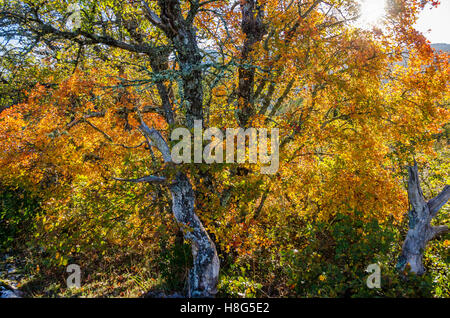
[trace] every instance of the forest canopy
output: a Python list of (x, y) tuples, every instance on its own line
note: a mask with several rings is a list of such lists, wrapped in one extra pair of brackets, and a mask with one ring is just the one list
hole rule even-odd
[[(25, 264), (21, 290), (31, 296), (130, 296), (179, 294), (190, 297), (376, 297), (449, 297), (448, 236), (449, 162), (449, 54), (433, 49), (414, 25), (421, 10), (440, 3), (432, 0), (389, 0), (382, 23), (369, 28), (359, 26), (360, 2), (355, 0), (202, 0), (118, 1), (0, 0), (0, 252), (16, 254)], [(268, 165), (245, 151), (237, 162), (195, 160), (195, 150), (220, 139), (218, 132), (233, 128), (249, 132), (240, 145), (251, 147), (251, 128), (279, 139), (266, 145), (279, 162), (274, 173), (260, 173)], [(188, 132), (189, 162), (174, 160), (177, 128)], [(65, 287), (66, 268), (70, 264), (78, 264), (83, 272), (83, 286), (75, 290)], [(381, 265), (382, 287), (373, 289), (366, 287), (366, 268), (371, 264)], [(239, 152), (239, 137), (226, 137), (220, 147)], [(196, 139), (197, 123), (215, 135)]]

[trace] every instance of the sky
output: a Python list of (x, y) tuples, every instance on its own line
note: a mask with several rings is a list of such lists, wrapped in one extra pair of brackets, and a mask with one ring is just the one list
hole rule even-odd
[[(427, 6), (421, 13), (415, 27), (421, 32), (433, 43), (450, 43), (450, 0), (440, 0), (441, 4), (436, 8), (432, 8), (431, 6)], [(362, 6), (361, 9), (361, 17), (357, 24), (366, 26), (377, 24), (377, 20), (383, 16), (385, 12), (385, 0), (360, 0)]]
[[(431, 8), (431, 6), (427, 6), (421, 13), (415, 26), (417, 30), (423, 33), (431, 43), (446, 43), (450, 44), (450, 0), (440, 0), (441, 4), (436, 8)], [(357, 23), (359, 26), (363, 27), (377, 24), (377, 20), (383, 16), (385, 12), (385, 6), (386, 0), (359, 0), (362, 6), (361, 9), (361, 17)]]
[[(416, 29), (420, 31), (433, 43), (450, 43), (450, 0), (440, 0), (441, 3), (438, 8), (432, 8), (434, 9), (427, 8), (422, 12), (418, 21), (416, 25)], [(431, 31), (427, 30), (431, 29)]]

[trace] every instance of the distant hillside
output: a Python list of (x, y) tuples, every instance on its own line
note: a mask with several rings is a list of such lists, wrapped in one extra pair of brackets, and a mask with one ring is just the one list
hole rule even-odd
[(434, 43), (436, 44), (431, 44), (431, 47), (439, 51), (443, 51), (449, 53), (450, 53), (450, 44), (444, 43)]

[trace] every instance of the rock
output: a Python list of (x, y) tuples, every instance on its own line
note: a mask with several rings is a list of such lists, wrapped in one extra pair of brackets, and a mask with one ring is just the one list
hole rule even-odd
[(15, 292), (7, 289), (3, 287), (0, 287), (0, 298), (21, 298)]
[(17, 289), (21, 276), (17, 270), (15, 265), (16, 265), (13, 259), (10, 260), (10, 257), (7, 253), (2, 256), (0, 254), (0, 259), (3, 258), (4, 262), (2, 265), (2, 268), (0, 268), (0, 298), (20, 298), (24, 296), (24, 295), (21, 291)]
[(144, 295), (144, 298), (184, 298), (186, 297), (179, 293), (176, 293), (168, 295), (163, 292), (159, 291), (151, 291)]

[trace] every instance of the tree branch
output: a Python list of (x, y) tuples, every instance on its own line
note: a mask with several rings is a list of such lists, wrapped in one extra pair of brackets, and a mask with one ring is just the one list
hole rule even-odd
[(431, 217), (435, 217), (438, 211), (447, 203), (450, 198), (450, 185), (446, 185), (440, 194), (427, 202), (430, 212)]
[[(158, 49), (153, 46), (145, 44), (128, 43), (123, 41), (118, 40), (108, 35), (99, 35), (80, 30), (72, 31), (66, 31), (60, 30), (47, 23), (45, 23), (36, 17), (37, 18), (32, 18), (20, 13), (8, 11), (1, 11), (0, 16), (6, 16), (19, 25), (27, 25), (26, 29), (30, 30), (38, 36), (41, 37), (45, 35), (53, 35), (61, 39), (71, 40), (79, 44), (83, 45), (102, 44), (118, 48), (137, 53), (143, 53), (153, 57), (158, 54)], [(30, 22), (34, 24), (34, 26), (30, 25)]]
[(307, 17), (322, 1), (323, 0), (316, 0), (304, 13), (300, 14), (301, 18), (303, 18), (303, 19)]
[(141, 143), (135, 146), (130, 146), (123, 144), (114, 144), (112, 145), (117, 146), (127, 149), (134, 149), (138, 148), (142, 146), (146, 143), (146, 141), (142, 141)]
[(445, 226), (433, 226), (431, 230), (431, 236), (429, 240), (432, 240), (440, 236), (449, 232), (449, 227)]
[(144, 121), (138, 107), (136, 107), (137, 113), (140, 120), (141, 124), (139, 128), (144, 135), (145, 136), (149, 138), (153, 143), (151, 144), (154, 146), (159, 150), (163, 157), (164, 162), (168, 163), (172, 162), (171, 153), (166, 141), (164, 139), (160, 133), (160, 132), (152, 128), (150, 129)]
[(91, 112), (84, 115), (80, 119), (76, 119), (67, 124), (67, 128), (69, 129), (78, 124), (86, 119), (96, 117), (104, 117), (106, 113), (106, 111), (103, 111), (99, 112)]
[(138, 183), (147, 182), (154, 182), (158, 183), (165, 182), (166, 180), (166, 178), (162, 177), (149, 175), (141, 178), (133, 179), (125, 179), (113, 177), (112, 178), (117, 181), (126, 182)]
[(163, 28), (161, 20), (157, 14), (152, 10), (151, 10), (146, 1), (143, 0), (142, 3), (144, 8), (145, 14), (148, 20), (154, 25), (161, 29)]

